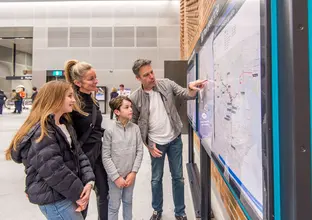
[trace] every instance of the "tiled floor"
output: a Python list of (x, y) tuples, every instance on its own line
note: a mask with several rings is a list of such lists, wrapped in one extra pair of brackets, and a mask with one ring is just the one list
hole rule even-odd
[[(27, 116), (28, 112), (24, 112), (20, 115), (16, 114), (12, 114), (8, 111), (5, 111), (3, 115), (0, 115), (0, 198), (0, 220), (35, 220), (44, 219), (44, 218), (37, 206), (29, 203), (24, 193), (24, 166), (13, 162), (4, 160), (4, 150), (9, 144), (13, 135), (23, 122)], [(150, 178), (151, 174), (150, 169), (150, 159), (147, 151), (145, 150), (144, 157), (141, 168), (137, 177), (134, 195), (134, 205), (133, 210), (134, 216), (134, 220), (148, 220), (152, 212), (151, 203), (151, 197)], [(163, 220), (174, 220), (174, 209), (172, 197), (171, 178), (169, 170), (168, 161), (166, 160), (165, 170), (163, 182), (164, 182), (164, 207)], [(194, 212), (186, 170), (184, 165), (185, 189), (186, 210), (189, 220), (195, 220)], [(97, 220), (97, 215), (95, 197), (93, 193), (92, 196), (87, 220)], [(183, 135), (184, 151), (184, 164), (187, 162), (187, 136)], [(108, 115), (104, 115), (103, 126), (110, 122)]]

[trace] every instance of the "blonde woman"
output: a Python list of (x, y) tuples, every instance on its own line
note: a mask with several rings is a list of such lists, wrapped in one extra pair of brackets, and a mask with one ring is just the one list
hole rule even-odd
[[(77, 133), (78, 139), (81, 143), (82, 149), (89, 159), (95, 175), (95, 192), (97, 197), (98, 215), (100, 220), (107, 220), (108, 214), (108, 191), (107, 174), (103, 166), (101, 156), (102, 139), (104, 130), (101, 126), (102, 122), (102, 115), (97, 102), (94, 97), (94, 94), (97, 90), (97, 85), (98, 81), (96, 77), (96, 73), (90, 64), (84, 62), (80, 62), (76, 60), (71, 60), (65, 63), (65, 74), (66, 80), (72, 84), (77, 101), (77, 105), (71, 115), (74, 127)], [(87, 215), (87, 208), (83, 213), (85, 219)], [(79, 111), (80, 107), (84, 112)]]
[(70, 123), (70, 118), (68, 114), (72, 111), (75, 103), (74, 92), (70, 84), (62, 81), (51, 81), (43, 86), (38, 93), (30, 114), (13, 139), (9, 147), (6, 151), (6, 160), (12, 159), (18, 163), (23, 163), (25, 167), (26, 177), (26, 183), (25, 192), (28, 196), (29, 202), (39, 205), (40, 210), (48, 220), (57, 220), (61, 219), (76, 220), (84, 219), (80, 211), (84, 210), (87, 206), (95, 177), (87, 157), (82, 151), (76, 138), (75, 132)]

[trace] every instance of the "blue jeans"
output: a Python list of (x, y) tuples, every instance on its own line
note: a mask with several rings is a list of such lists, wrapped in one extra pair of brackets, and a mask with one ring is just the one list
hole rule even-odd
[(165, 145), (160, 145), (156, 144), (156, 146), (162, 153), (162, 157), (156, 158), (151, 156), (152, 174), (151, 187), (152, 185), (152, 206), (155, 211), (162, 213), (163, 209), (163, 182), (162, 184), (164, 166), (165, 156), (167, 153), (168, 157), (170, 170), (172, 179), (172, 183), (173, 199), (175, 207), (174, 211), (176, 216), (181, 216), (185, 215), (184, 190), (184, 183), (182, 163), (182, 148), (183, 144), (182, 143), (181, 136), (178, 136), (175, 140)]
[(61, 201), (60, 201), (46, 205), (40, 205), (39, 207), (41, 211), (45, 216), (48, 220), (83, 220), (83, 217), (81, 213), (79, 212), (77, 212), (74, 210), (78, 207), (71, 201), (66, 199)]
[(122, 200), (123, 206), (123, 220), (132, 220), (132, 209), (133, 191), (135, 183), (128, 187), (121, 189), (116, 186), (116, 184), (109, 179), (108, 181), (109, 189), (109, 194), (108, 215), (108, 220), (118, 220), (118, 215), (121, 202)]

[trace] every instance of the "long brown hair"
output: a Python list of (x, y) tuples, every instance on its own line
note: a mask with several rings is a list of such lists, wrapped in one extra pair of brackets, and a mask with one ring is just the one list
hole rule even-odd
[[(67, 82), (63, 81), (51, 81), (44, 84), (38, 93), (32, 107), (31, 111), (29, 115), (14, 137), (5, 153), (6, 160), (11, 160), (11, 153), (12, 149), (16, 150), (17, 146), (23, 138), (36, 123), (40, 122), (41, 130), (41, 136), (35, 141), (40, 142), (45, 136), (49, 136), (47, 128), (47, 122), (49, 115), (58, 112), (61, 108), (64, 102), (67, 90), (71, 89), (71, 84)], [(66, 120), (70, 121), (70, 117), (69, 114), (63, 114)]]
[[(83, 103), (81, 101), (81, 97), (78, 95), (77, 90), (79, 89), (75, 83), (75, 81), (82, 82), (82, 81), (84, 74), (92, 68), (91, 64), (85, 62), (81, 62), (77, 60), (68, 60), (65, 64), (64, 73), (66, 81), (72, 84), (73, 90), (74, 88), (75, 94), (76, 103), (74, 106), (74, 110), (85, 115), (88, 115), (80, 109), (83, 107)], [(97, 106), (97, 102), (95, 98), (93, 92), (91, 96), (93, 101)]]

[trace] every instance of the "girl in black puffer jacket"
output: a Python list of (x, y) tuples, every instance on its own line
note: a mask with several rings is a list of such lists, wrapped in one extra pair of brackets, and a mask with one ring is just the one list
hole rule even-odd
[(75, 102), (73, 91), (70, 84), (62, 81), (51, 81), (43, 86), (39, 92), (34, 103), (30, 114), (15, 136), (6, 152), (6, 160), (12, 159), (18, 163), (23, 163), (25, 167), (26, 177), (26, 187), (25, 191), (31, 203), (38, 204), (43, 214), (50, 220), (62, 218), (67, 220), (79, 220), (83, 218), (80, 212), (85, 209), (88, 203), (91, 191), (95, 177), (88, 159), (82, 151), (76, 137), (75, 132), (70, 123), (70, 118), (68, 114), (72, 109)]

